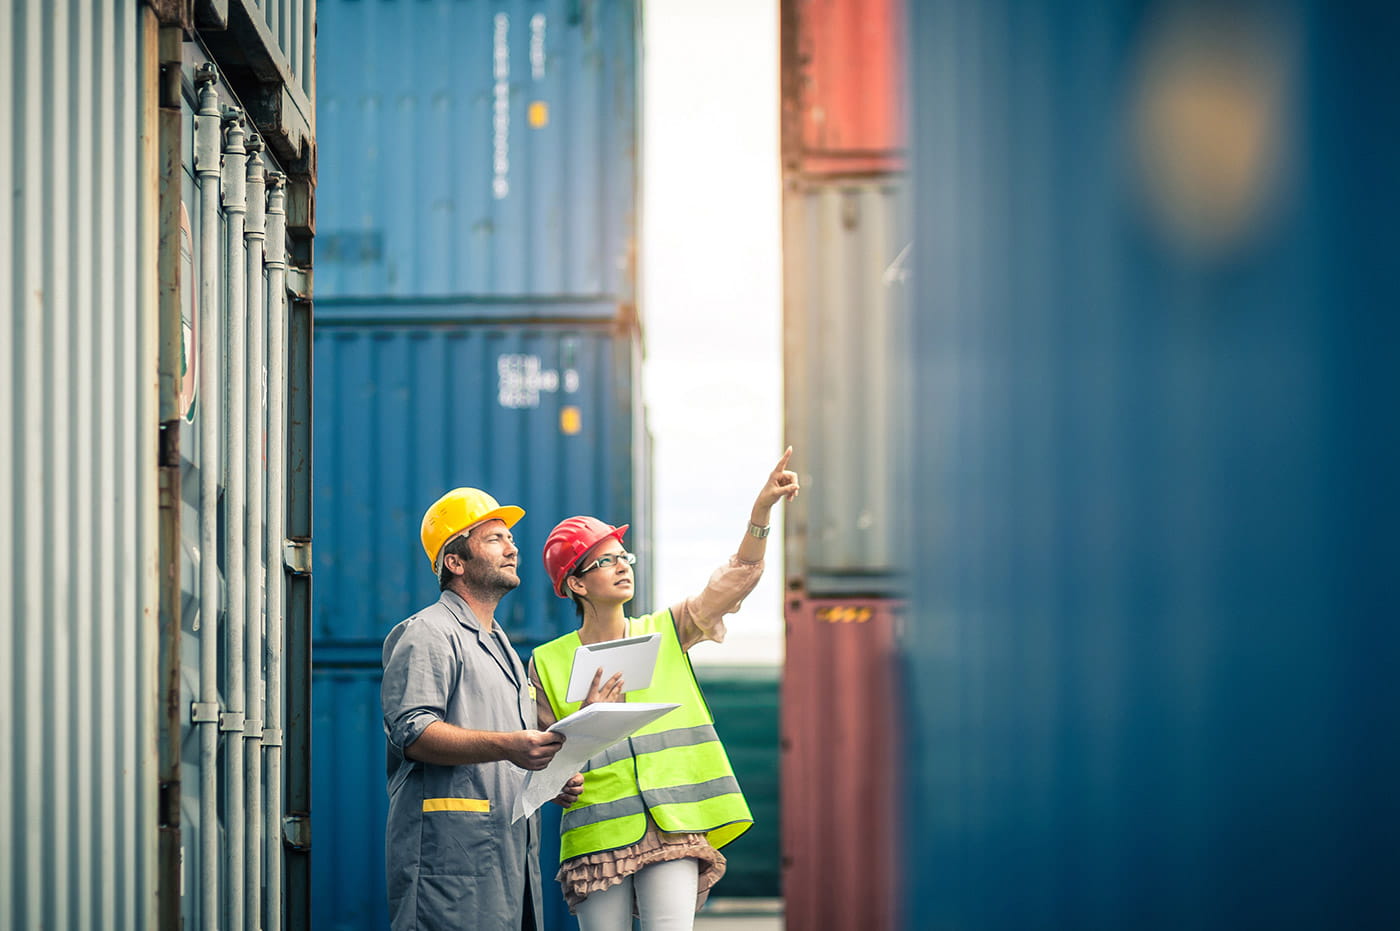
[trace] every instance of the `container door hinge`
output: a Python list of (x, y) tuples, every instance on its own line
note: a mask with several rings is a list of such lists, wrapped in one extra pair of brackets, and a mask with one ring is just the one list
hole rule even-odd
[(267, 728), (263, 730), (262, 739), (262, 745), (265, 747), (281, 747), (283, 730), (279, 728)]
[(218, 703), (209, 702), (193, 702), (191, 708), (191, 722), (196, 723), (216, 723), (220, 720)]
[(285, 279), (287, 289), (294, 297), (300, 300), (308, 300), (311, 293), (311, 274), (306, 269), (288, 264)]
[(308, 576), (312, 574), (312, 546), (310, 538), (297, 538), (293, 539), (284, 539), (283, 552), (284, 566), (295, 575)]
[(284, 842), (293, 849), (301, 851), (309, 850), (311, 846), (311, 826), (309, 816), (305, 814), (295, 814), (286, 816), (283, 820)]
[(245, 716), (242, 712), (226, 712), (219, 715), (219, 729), (223, 732), (243, 732)]

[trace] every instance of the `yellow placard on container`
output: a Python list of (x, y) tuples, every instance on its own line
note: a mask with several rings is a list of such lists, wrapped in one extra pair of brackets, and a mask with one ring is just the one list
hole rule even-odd
[(549, 117), (548, 108), (548, 104), (543, 101), (534, 101), (529, 104), (528, 111), (528, 123), (533, 128), (541, 128), (547, 125)]
[(564, 406), (560, 412), (560, 430), (567, 435), (575, 435), (581, 431), (581, 413), (579, 408), (575, 406)]
[(817, 619), (830, 623), (865, 623), (872, 618), (873, 612), (870, 608), (862, 606), (844, 606), (824, 607), (817, 610)]

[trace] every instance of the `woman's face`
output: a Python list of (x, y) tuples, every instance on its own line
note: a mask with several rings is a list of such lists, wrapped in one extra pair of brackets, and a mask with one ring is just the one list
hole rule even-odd
[(582, 573), (571, 577), (570, 584), (581, 596), (595, 605), (620, 604), (629, 601), (634, 595), (635, 577), (633, 567), (626, 558), (627, 550), (614, 538), (609, 538), (589, 551), (580, 562)]

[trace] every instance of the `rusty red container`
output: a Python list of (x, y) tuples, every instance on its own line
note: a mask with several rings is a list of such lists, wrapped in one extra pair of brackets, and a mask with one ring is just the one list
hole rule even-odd
[(901, 603), (891, 599), (811, 598), (799, 593), (785, 602), (786, 656), (782, 683), (781, 740), (782, 872), (786, 927), (806, 931), (882, 931), (899, 927), (900, 864), (898, 859), (902, 761), (897, 740), (901, 722), (895, 638)]
[(788, 171), (813, 176), (882, 174), (901, 171), (905, 168), (904, 3), (900, 0), (782, 0), (782, 56), (785, 165)]

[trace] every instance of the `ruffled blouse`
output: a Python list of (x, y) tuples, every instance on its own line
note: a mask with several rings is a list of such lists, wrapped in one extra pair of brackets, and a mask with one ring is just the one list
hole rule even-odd
[[(704, 833), (670, 833), (659, 830), (648, 812), (646, 833), (640, 840), (625, 847), (583, 855), (562, 863), (556, 875), (571, 911), (590, 894), (611, 887), (649, 864), (692, 857), (698, 861), (699, 879), (696, 910), (703, 905), (711, 888), (725, 874), (726, 858), (708, 842)], [(671, 607), (683, 651), (705, 640), (723, 642), (726, 632), (723, 616), (737, 612), (762, 576), (764, 562), (744, 562), (735, 556), (713, 572), (702, 592)], [(535, 688), (540, 729), (557, 721), (532, 659), (529, 665), (529, 677)]]

